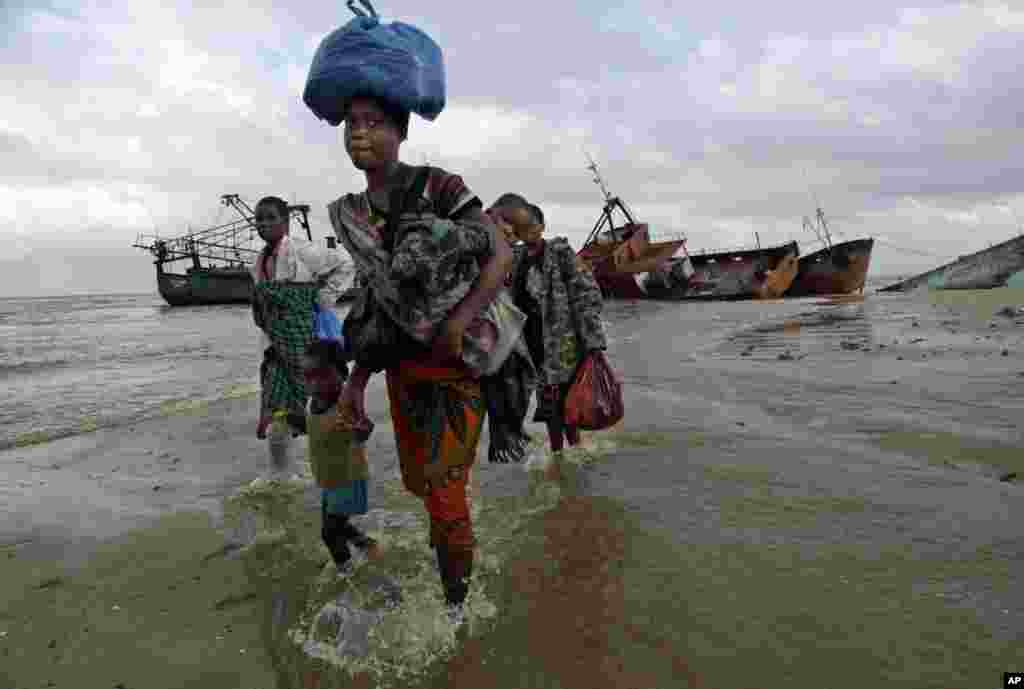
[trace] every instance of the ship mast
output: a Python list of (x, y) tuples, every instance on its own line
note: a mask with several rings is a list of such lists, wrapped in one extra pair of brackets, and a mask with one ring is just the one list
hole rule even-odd
[(830, 232), (823, 211), (819, 205), (816, 210), (816, 214), (818, 222), (823, 232), (827, 248), (831, 251), (832, 247), (832, 242)]
[(595, 161), (588, 153), (587, 157), (590, 164), (586, 168), (593, 173), (593, 180), (600, 188), (605, 201), (603, 206), (602, 213), (584, 244), (584, 247), (596, 240), (606, 225), (613, 239), (617, 241), (628, 239), (629, 232), (622, 236), (618, 236), (613, 215), (613, 211), (617, 209), (625, 216), (628, 225), (636, 225), (634, 217), (625, 204), (619, 197), (612, 195), (608, 189)]
[(831, 235), (818, 196), (810, 186), (808, 172), (805, 165), (802, 169), (805, 182), (808, 186), (808, 193), (812, 200), (816, 209), (815, 217), (818, 225), (813, 224), (808, 217), (804, 216), (803, 221), (803, 226), (805, 230), (810, 229), (825, 246), (827, 251), (831, 251), (832, 247)]
[[(188, 233), (176, 237), (162, 238), (155, 235), (140, 234), (133, 246), (150, 252), (155, 258), (158, 273), (162, 272), (164, 264), (190, 259), (194, 270), (203, 268), (200, 259), (206, 259), (212, 268), (216, 263), (239, 268), (252, 261), (259, 255), (259, 250), (239, 245), (245, 241), (244, 234), (248, 232), (248, 244), (252, 241), (256, 228), (253, 209), (235, 193), (221, 196), (221, 203), (236, 210), (241, 217), (228, 223), (195, 231), (190, 228)], [(309, 205), (288, 205), (289, 216), (296, 219), (304, 230), (308, 239), (312, 241), (308, 219)]]
[(593, 173), (593, 180), (600, 188), (606, 202), (611, 201), (613, 197), (608, 190), (606, 184), (601, 176), (596, 162), (588, 152), (587, 157), (590, 164), (586, 167)]

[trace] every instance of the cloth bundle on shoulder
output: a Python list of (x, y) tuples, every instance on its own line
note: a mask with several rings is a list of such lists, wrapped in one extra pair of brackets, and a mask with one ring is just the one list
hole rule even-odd
[(369, 15), (356, 7), (353, 0), (349, 0), (348, 6), (357, 16), (322, 40), (312, 60), (303, 95), (304, 102), (319, 118), (337, 127), (344, 119), (349, 102), (355, 96), (374, 96), (431, 121), (435, 119), (445, 107), (445, 71), (440, 47), (420, 29), (402, 22), (382, 23), (368, 0), (359, 0)]
[[(368, 290), (360, 296), (345, 319), (344, 332), (357, 361), (374, 369), (386, 367), (405, 357), (390, 354), (392, 349), (399, 350), (403, 333), (420, 347), (427, 348), (451, 311), (470, 290), (479, 272), (457, 272), (459, 278), (454, 285), (447, 282), (451, 274), (451, 261), (460, 261), (460, 254), (475, 255), (475, 246), (459, 244), (459, 229), (448, 224), (443, 235), (435, 235), (436, 220), (428, 233), (418, 232), (415, 221), (410, 227), (399, 228), (401, 212), (417, 199), (425, 178), (417, 170), (413, 184), (396, 188), (390, 211), (389, 224), (398, 229), (384, 232), (395, 244), (389, 248), (366, 218), (355, 214), (342, 199), (329, 204), (328, 209), (337, 237), (369, 280)], [(462, 362), (477, 376), (493, 375), (499, 370), (513, 350), (519, 348), (528, 359), (528, 353), (521, 338), (525, 316), (503, 290), (468, 326), (463, 341)], [(406, 286), (397, 281), (392, 249), (404, 254), (405, 268), (410, 268)], [(436, 266), (427, 277), (414, 267), (422, 263)], [(437, 262), (442, 253), (448, 260), (445, 267), (438, 266)], [(359, 358), (361, 353), (370, 355), (374, 363)], [(465, 220), (460, 223), (466, 227), (471, 221)], [(445, 238), (453, 240), (450, 247)]]

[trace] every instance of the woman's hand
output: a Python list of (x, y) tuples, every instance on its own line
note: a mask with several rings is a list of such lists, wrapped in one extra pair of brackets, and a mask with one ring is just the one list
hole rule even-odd
[(468, 324), (465, 318), (453, 313), (443, 324), (439, 332), (435, 337), (432, 344), (431, 359), (438, 362), (462, 358), (463, 341)]

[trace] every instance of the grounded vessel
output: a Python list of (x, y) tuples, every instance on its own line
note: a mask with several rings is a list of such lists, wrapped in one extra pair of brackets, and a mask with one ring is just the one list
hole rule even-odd
[[(161, 238), (155, 235), (139, 235), (133, 246), (150, 252), (155, 258), (158, 291), (169, 305), (178, 306), (247, 303), (251, 301), (253, 281), (248, 268), (258, 257), (260, 250), (253, 248), (256, 232), (253, 209), (235, 193), (221, 196), (222, 204), (234, 209), (241, 217), (228, 223), (170, 238)], [(308, 220), (309, 205), (289, 205), (289, 213), (305, 230), (307, 238), (312, 241)], [(169, 272), (167, 265), (186, 261), (191, 264), (183, 272)]]
[(642, 285), (649, 298), (679, 300), (716, 300), (771, 299), (781, 298), (791, 284), (797, 272), (799, 249), (795, 240), (781, 245), (720, 251), (702, 251), (669, 261), (666, 269), (654, 271), (643, 279)]
[(830, 231), (823, 212), (819, 206), (816, 213), (817, 226), (807, 216), (803, 220), (804, 228), (815, 233), (826, 247), (800, 258), (796, 277), (785, 295), (795, 297), (863, 292), (874, 242), (872, 238), (859, 239), (833, 244)]
[(1011, 277), (1024, 269), (1024, 233), (1006, 241), (969, 255), (962, 256), (954, 261), (916, 276), (880, 289), (880, 292), (908, 291), (920, 288), (935, 289), (990, 289), (1004, 286)]
[[(648, 225), (636, 222), (632, 214), (619, 197), (611, 196), (592, 159), (589, 168), (594, 174), (594, 180), (602, 190), (605, 200), (601, 215), (577, 256), (589, 264), (605, 298), (633, 299), (646, 297), (639, 280), (648, 273), (665, 265), (685, 244), (685, 238), (679, 238), (668, 241), (651, 242)], [(620, 212), (627, 222), (616, 228), (615, 211)]]
[[(602, 214), (578, 255), (589, 263), (605, 298), (678, 300), (714, 299), (779, 298), (787, 290), (796, 274), (799, 251), (796, 242), (768, 248), (753, 248), (728, 251), (687, 253), (685, 237), (679, 236), (667, 241), (651, 242), (648, 224), (636, 222), (633, 215), (622, 201), (609, 193), (592, 159), (590, 169), (605, 198)], [(614, 216), (616, 210), (627, 221), (617, 228)], [(681, 249), (684, 255), (676, 257)]]

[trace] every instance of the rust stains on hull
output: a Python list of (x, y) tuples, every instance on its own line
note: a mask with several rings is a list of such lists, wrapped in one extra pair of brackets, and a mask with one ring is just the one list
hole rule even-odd
[[(773, 299), (781, 297), (789, 287), (796, 274), (799, 249), (795, 242), (772, 247), (693, 254), (686, 258), (672, 259), (664, 270), (652, 272), (639, 281), (639, 288), (644, 298), (668, 300), (712, 300)], [(692, 268), (692, 274), (686, 275), (685, 265), (688, 259)]]
[(863, 290), (869, 266), (874, 240), (869, 238), (849, 241), (834, 245), (800, 258), (798, 272), (786, 295), (795, 297), (816, 295), (847, 294)]

